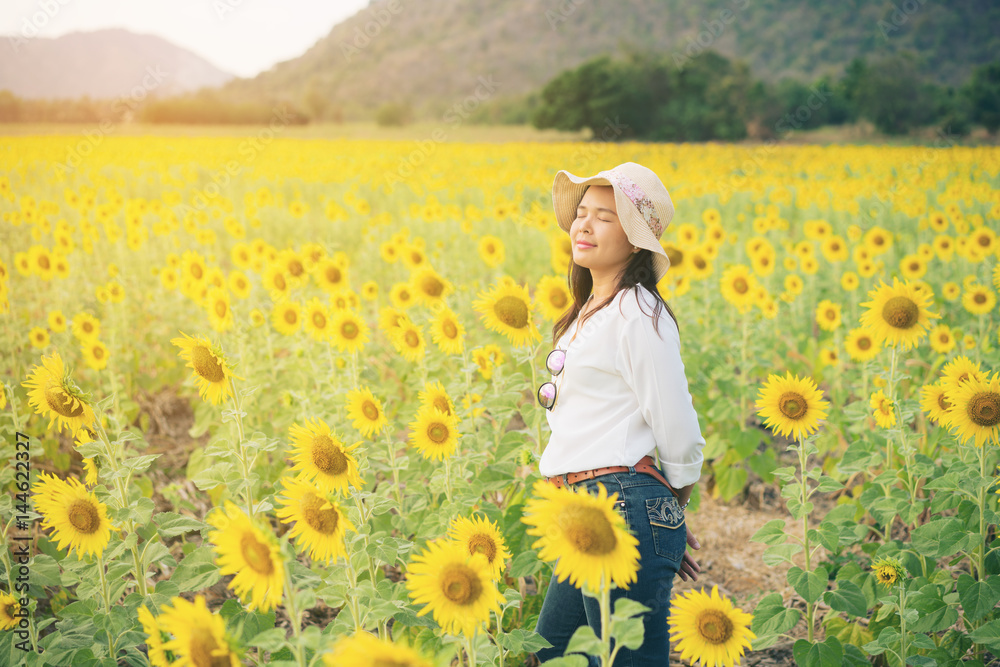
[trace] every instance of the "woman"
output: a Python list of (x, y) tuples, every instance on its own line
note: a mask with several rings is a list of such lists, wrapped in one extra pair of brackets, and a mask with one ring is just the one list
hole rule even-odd
[[(538, 399), (547, 411), (552, 434), (540, 460), (540, 473), (554, 483), (585, 487), (595, 493), (599, 482), (619, 497), (616, 506), (639, 541), (640, 564), (636, 582), (627, 589), (614, 589), (611, 602), (624, 595), (651, 608), (643, 617), (646, 638), (639, 650), (620, 649), (614, 665), (647, 666), (668, 664), (669, 642), (667, 617), (674, 575), (695, 581), (699, 567), (684, 547), (701, 548), (686, 526), (683, 511), (701, 472), (704, 442), (683, 371), (677, 322), (655, 287), (670, 263), (658, 240), (673, 216), (673, 203), (659, 178), (648, 168), (629, 162), (585, 179), (560, 170), (553, 183), (553, 204), (559, 226), (569, 233), (573, 251), (569, 279), (575, 305), (553, 328), (554, 349), (546, 360), (553, 379), (539, 388)], [(552, 579), (538, 620), (537, 631), (554, 646), (536, 653), (541, 662), (562, 655), (575, 630), (586, 622), (601, 637), (599, 603), (568, 582)], [(659, 455), (660, 467), (652, 465), (652, 454)], [(671, 317), (660, 317), (663, 306)]]

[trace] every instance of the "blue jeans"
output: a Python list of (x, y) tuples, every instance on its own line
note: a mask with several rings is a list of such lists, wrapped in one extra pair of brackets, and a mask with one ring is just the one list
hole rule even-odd
[[(683, 512), (670, 490), (649, 475), (632, 471), (603, 475), (573, 486), (585, 485), (589, 493), (597, 494), (597, 483), (602, 483), (609, 494), (618, 493), (616, 508), (625, 519), (633, 535), (637, 536), (640, 558), (637, 579), (626, 589), (617, 588), (611, 591), (611, 610), (618, 598), (625, 597), (636, 601), (652, 609), (642, 615), (645, 633), (642, 646), (636, 650), (622, 648), (615, 659), (614, 667), (662, 667), (669, 664), (668, 617), (673, 579), (679, 570), (686, 547), (686, 526)], [(561, 583), (553, 576), (546, 594), (535, 630), (554, 646), (536, 652), (541, 662), (563, 655), (570, 639), (578, 627), (588, 623), (597, 636), (602, 636), (599, 602), (565, 580)], [(600, 663), (591, 655), (590, 664), (596, 667)]]

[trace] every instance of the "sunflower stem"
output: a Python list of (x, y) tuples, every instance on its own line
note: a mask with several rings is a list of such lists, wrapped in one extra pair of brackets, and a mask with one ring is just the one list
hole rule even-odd
[(355, 631), (359, 632), (363, 631), (362, 619), (357, 594), (356, 595), (357, 585), (357, 573), (353, 565), (350, 555), (346, 558), (348, 578), (351, 588), (347, 596), (347, 601), (353, 618), (355, 622)]
[[(805, 569), (807, 573), (811, 571), (810, 564), (811, 551), (809, 537), (809, 512), (805, 510), (808, 499), (806, 470), (807, 458), (803, 441), (799, 437), (798, 442), (798, 449), (800, 468), (800, 482), (803, 517), (803, 544), (805, 563)], [(808, 641), (813, 643), (814, 627), (814, 603), (806, 602), (806, 613)]]
[(286, 597), (290, 624), (292, 628), (295, 641), (295, 651), (297, 664), (301, 667), (305, 667), (305, 661), (301, 637), (301, 624), (300, 611), (296, 608), (295, 597), (296, 592), (291, 579), (290, 568), (285, 567), (284, 572)]
[[(748, 326), (748, 312), (741, 312), (741, 347), (740, 370), (741, 378), (745, 386), (749, 386), (748, 374), (746, 366), (747, 362)], [(739, 423), (741, 431), (746, 431), (746, 397), (745, 392), (741, 391), (740, 396)]]
[(906, 610), (906, 585), (904, 580), (900, 580), (897, 584), (899, 587), (899, 606), (900, 628), (900, 662), (903, 666), (907, 664), (907, 644), (905, 612)]
[[(102, 592), (102, 595), (105, 607), (105, 612), (110, 618), (110, 610), (111, 606), (109, 589), (106, 576), (103, 558), (102, 556), (97, 556), (97, 563)], [(109, 658), (114, 659), (116, 655), (113, 639), (111, 633), (106, 631), (108, 644)]]
[(244, 499), (246, 503), (248, 516), (252, 519), (255, 517), (252, 489), (249, 467), (246, 454), (244, 428), (242, 418), (242, 400), (237, 390), (234, 378), (230, 375), (229, 380), (236, 408), (234, 416), (237, 428), (238, 444), (238, 450), (237, 455), (240, 462), (243, 474), (243, 482), (244, 486), (243, 493)]
[[(364, 551), (368, 564), (368, 568), (371, 582), (373, 589), (376, 584), (376, 568), (374, 559), (371, 555), (369, 549), (370, 545), (369, 534), (366, 532), (362, 534), (364, 547)], [(353, 498), (359, 512), (360, 524), (367, 525), (370, 514), (364, 510), (364, 506), (359, 494), (354, 494)]]
[[(890, 357), (890, 371), (889, 380), (887, 386), (890, 392), (890, 400), (894, 400), (895, 394), (895, 389), (896, 351), (896, 346), (894, 345), (891, 350)], [(891, 438), (886, 438), (886, 470), (892, 470), (892, 442)], [(889, 494), (888, 487), (885, 487), (887, 497)]]
[[(985, 518), (984, 514), (986, 501), (986, 488), (980, 484), (977, 494), (978, 495), (979, 517), (979, 534), (978, 544), (976, 549), (977, 563), (976, 561), (977, 577), (980, 580), (985, 580), (985, 542), (986, 538), (985, 531)], [(986, 466), (986, 442), (982, 446), (977, 448), (977, 452), (980, 466), (980, 479), (985, 478)]]
[(608, 585), (606, 573), (602, 573), (600, 596), (601, 632), (602, 647), (601, 648), (601, 659), (602, 667), (611, 667), (610, 644), (610, 586)]
[(450, 457), (446, 456), (444, 457), (445, 469), (445, 483), (446, 497), (450, 505), (452, 501), (451, 476)]
[[(466, 369), (463, 373), (465, 377), (467, 395), (466, 395), (469, 406), (468, 411), (468, 417), (471, 424), (474, 437), (478, 442), (478, 427), (475, 420), (475, 411), (472, 393), (472, 371)], [(463, 368), (467, 369), (469, 364), (468, 352), (464, 344), (462, 349), (463, 363)]]
[(402, 514), (404, 510), (403, 505), (402, 493), (399, 481), (399, 472), (396, 461), (396, 452), (392, 440), (391, 434), (387, 427), (385, 430), (389, 464), (392, 472), (393, 480), (393, 487), (397, 502), (397, 509)]

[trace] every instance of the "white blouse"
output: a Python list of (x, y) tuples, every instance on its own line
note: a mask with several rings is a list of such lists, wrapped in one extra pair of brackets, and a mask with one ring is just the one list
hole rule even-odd
[[(545, 412), (552, 433), (539, 463), (540, 474), (547, 477), (609, 466), (630, 466), (655, 450), (666, 478), (675, 489), (697, 482), (702, 470), (704, 441), (688, 387), (680, 352), (679, 332), (671, 316), (662, 306), (658, 320), (659, 337), (654, 329), (651, 315), (657, 300), (643, 285), (620, 291), (610, 303), (590, 316), (571, 342), (579, 317), (573, 322), (556, 345), (567, 352), (562, 373), (552, 378), (558, 388), (554, 408)], [(640, 310), (636, 294), (646, 301)]]

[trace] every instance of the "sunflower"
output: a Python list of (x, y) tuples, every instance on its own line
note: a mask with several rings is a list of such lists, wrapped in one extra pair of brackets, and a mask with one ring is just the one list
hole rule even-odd
[(52, 252), (40, 245), (34, 245), (29, 249), (28, 256), (32, 271), (42, 279), (46, 281), (51, 280), (54, 274), (54, 264)]
[(454, 291), (453, 284), (428, 265), (424, 265), (414, 270), (410, 277), (409, 284), (413, 287), (414, 295), (418, 302), (428, 306), (432, 306), (443, 303), (443, 298)]
[(65, 317), (61, 310), (54, 310), (48, 313), (47, 319), (48, 327), (55, 333), (60, 333), (66, 330), (67, 326)]
[(449, 528), (448, 537), (464, 545), (470, 555), (478, 553), (484, 556), (490, 566), (494, 579), (500, 579), (504, 570), (506, 559), (512, 557), (496, 524), (485, 518), (477, 516), (471, 519), (459, 516), (452, 520)]
[(180, 262), (181, 276), (184, 278), (190, 279), (198, 283), (202, 283), (206, 279), (207, 271), (205, 261), (201, 255), (193, 251), (188, 250), (184, 252)]
[(864, 234), (863, 239), (864, 247), (868, 249), (875, 255), (879, 255), (884, 253), (891, 249), (893, 245), (893, 235), (887, 230), (877, 225), (872, 227)]
[(95, 494), (86, 490), (85, 486), (75, 479), (64, 480), (41, 471), (34, 495), (35, 508), (43, 517), (42, 528), (53, 528), (52, 536), (59, 549), (66, 547), (82, 559), (85, 554), (100, 556), (109, 542), (111, 534), (111, 525), (108, 519), (106, 505), (98, 500)]
[(370, 329), (361, 316), (349, 309), (333, 311), (330, 315), (330, 341), (339, 351), (347, 353), (360, 352), (369, 340)]
[(427, 548), (420, 554), (414, 557), (407, 571), (407, 589), (414, 604), (426, 604), (417, 615), (432, 612), (434, 619), (443, 630), (449, 634), (470, 636), (482, 625), (489, 622), (491, 611), (499, 611), (499, 605), (504, 600), (491, 576), (491, 568), (484, 557), (478, 553), (470, 555), (465, 545), (451, 540), (443, 541), (428, 542)]
[(969, 245), (976, 248), (979, 253), (983, 256), (987, 256), (995, 252), (998, 246), (997, 235), (993, 229), (986, 227), (980, 227), (969, 234), (968, 241)]
[(804, 285), (802, 278), (796, 274), (787, 274), (783, 280), (784, 289), (791, 294), (796, 295), (800, 294), (803, 291)]
[(815, 314), (816, 321), (820, 328), (826, 331), (834, 331), (841, 325), (841, 309), (840, 305), (825, 299), (820, 301), (816, 309)]
[(847, 335), (845, 342), (845, 347), (852, 360), (859, 362), (867, 361), (876, 357), (881, 349), (881, 345), (877, 342), (871, 332), (863, 327), (858, 327), (851, 330)]
[(292, 285), (285, 273), (283, 267), (277, 264), (268, 264), (262, 276), (262, 283), (264, 288), (268, 290), (273, 301), (281, 301), (289, 295)]
[(888, 557), (884, 556), (875, 560), (872, 564), (872, 570), (879, 584), (884, 586), (890, 588), (905, 577), (906, 571), (901, 561), (894, 557)]
[(146, 645), (149, 662), (152, 667), (168, 667), (173, 661), (172, 656), (168, 656), (164, 648), (164, 642), (171, 637), (165, 634), (156, 619), (144, 604), (138, 610), (138, 618), (147, 637)]
[(8, 630), (17, 627), (20, 621), (19, 613), (20, 609), (20, 605), (17, 599), (8, 593), (0, 593), (0, 630)]
[(929, 336), (929, 341), (933, 350), (941, 354), (946, 354), (952, 350), (956, 344), (955, 338), (951, 331), (950, 327), (944, 324), (939, 324), (930, 331)]
[(313, 297), (304, 305), (303, 324), (306, 331), (314, 340), (321, 341), (326, 340), (331, 333), (329, 313), (325, 305), (318, 298)]
[(927, 310), (930, 298), (926, 293), (917, 291), (910, 283), (901, 283), (895, 276), (891, 287), (880, 281), (879, 287), (867, 293), (871, 300), (860, 304), (867, 309), (861, 316), (861, 322), (872, 330), (882, 344), (902, 345), (905, 350), (913, 347), (923, 336), (930, 325), (929, 320), (940, 316)]
[(879, 389), (871, 395), (869, 404), (873, 411), (873, 416), (877, 424), (883, 428), (891, 428), (896, 422), (895, 404), (884, 393), (883, 389)]
[(82, 346), (82, 351), (85, 364), (89, 367), (96, 370), (103, 370), (107, 365), (109, 357), (109, 352), (107, 347), (103, 342), (96, 340), (88, 341)]
[(171, 343), (181, 348), (180, 357), (188, 361), (187, 367), (191, 368), (201, 397), (216, 406), (226, 399), (233, 396), (230, 378), (245, 379), (233, 373), (221, 350), (205, 339), (191, 337), (181, 331), (183, 338), (177, 337), (171, 339)]
[(500, 265), (505, 260), (505, 250), (503, 242), (497, 237), (489, 235), (484, 235), (479, 239), (478, 248), (479, 255), (483, 262), (489, 267), (494, 268)]
[(414, 421), (409, 424), (411, 431), (408, 441), (422, 454), (425, 459), (442, 460), (453, 455), (457, 448), (459, 436), (458, 429), (459, 420), (457, 415), (450, 415), (440, 411), (435, 407), (427, 407), (419, 410)]
[(948, 426), (963, 443), (973, 438), (976, 447), (981, 447), (988, 441), (1000, 446), (1000, 374), (993, 374), (992, 378), (980, 377), (973, 377), (948, 391), (947, 398), (952, 404), (946, 411)]
[(950, 392), (958, 389), (967, 380), (973, 379), (985, 380), (985, 375), (978, 365), (967, 357), (963, 356), (958, 356), (944, 365), (941, 370), (942, 377), (941, 382), (946, 391)]
[(996, 305), (996, 295), (988, 286), (979, 284), (974, 284), (965, 290), (962, 296), (962, 305), (968, 312), (974, 315), (986, 314), (992, 311)]
[(389, 295), (390, 301), (395, 308), (405, 311), (417, 303), (417, 296), (412, 286), (408, 283), (395, 283), (390, 289)]
[(42, 366), (33, 366), (27, 379), (21, 384), (28, 389), (28, 401), (38, 415), (51, 415), (48, 429), (58, 422), (60, 431), (65, 426), (73, 434), (92, 423), (95, 418), (88, 396), (81, 391), (73, 381), (58, 352), (48, 356), (42, 356)]
[(764, 424), (780, 435), (786, 436), (790, 435), (797, 440), (812, 433), (818, 428), (819, 422), (825, 418), (829, 402), (822, 398), (822, 393), (811, 378), (794, 376), (788, 371), (784, 377), (770, 374), (767, 382), (759, 391), (759, 397), (756, 403), (758, 413), (764, 420)]
[(348, 277), (345, 269), (340, 262), (336, 261), (331, 258), (323, 258), (315, 266), (312, 273), (315, 281), (325, 291), (331, 293), (348, 286)]
[(98, 481), (98, 471), (95, 460), (92, 458), (83, 458), (83, 467), (85, 475), (84, 482), (86, 486), (91, 487), (95, 486)]
[(947, 412), (951, 405), (946, 396), (946, 391), (945, 386), (941, 380), (936, 383), (925, 385), (921, 388), (921, 409), (927, 413), (928, 417), (932, 422), (936, 422), (943, 426), (947, 426)]
[(444, 354), (455, 355), (463, 355), (465, 329), (454, 312), (447, 305), (438, 308), (430, 324), (432, 340)]
[(347, 417), (352, 420), (352, 426), (364, 436), (369, 438), (378, 433), (385, 427), (388, 421), (381, 403), (367, 387), (350, 390), (347, 394)]
[(753, 296), (757, 283), (756, 278), (747, 266), (739, 263), (726, 269), (721, 276), (720, 289), (722, 296), (740, 312), (745, 314), (753, 305)]
[(378, 282), (369, 280), (365, 282), (361, 287), (361, 294), (364, 299), (368, 301), (373, 301), (377, 299), (379, 292)]
[(843, 238), (837, 235), (831, 235), (822, 240), (821, 245), (821, 252), (828, 263), (838, 263), (846, 261), (849, 257), (848, 244)]
[(390, 331), (391, 341), (395, 349), (408, 361), (412, 363), (418, 363), (423, 359), (426, 349), (426, 343), (421, 327), (408, 320), (401, 320), (400, 325)]
[(47, 329), (40, 327), (33, 327), (29, 332), (29, 340), (32, 346), (38, 349), (43, 349), (49, 346), (51, 340)]
[(101, 328), (100, 321), (96, 318), (88, 313), (84, 312), (80, 312), (72, 319), (72, 333), (81, 341), (94, 339), (99, 337)]
[(275, 304), (272, 311), (271, 318), (272, 324), (278, 332), (286, 336), (291, 336), (295, 334), (302, 325), (302, 314), (300, 305), (297, 301), (283, 300)]
[(232, 667), (239, 667), (241, 663), (232, 642), (225, 632), (225, 621), (221, 615), (212, 613), (208, 610), (204, 596), (198, 595), (192, 603), (180, 597), (173, 597), (170, 604), (163, 607), (159, 616), (154, 621), (155, 625), (152, 630), (172, 635), (172, 638), (162, 643), (162, 651), (171, 653), (176, 659), (171, 665), (183, 665), (221, 667), (225, 665)]
[(264, 614), (281, 603), (285, 567), (276, 538), (270, 531), (266, 531), (257, 525), (238, 507), (232, 502), (227, 500), (224, 508), (216, 508), (206, 521), (216, 529), (209, 532), (208, 536), (216, 554), (216, 562), (223, 576), (230, 574), (235, 575), (229, 585), (251, 611), (259, 608)]
[(422, 407), (433, 407), (450, 416), (455, 414), (455, 405), (440, 381), (429, 382), (429, 381), (425, 383), (424, 389), (418, 392), (418, 399)]
[(266, 317), (262, 311), (258, 308), (255, 308), (250, 311), (248, 318), (251, 324), (254, 328), (258, 328), (266, 323)]
[(674, 598), (671, 604), (670, 621), (670, 634), (683, 661), (697, 661), (704, 666), (724, 665), (731, 667), (738, 662), (756, 636), (749, 628), (753, 616), (735, 607), (728, 598), (719, 594), (717, 585), (712, 588), (711, 594), (706, 594), (703, 589), (685, 591)]
[(323, 655), (324, 664), (329, 667), (432, 667), (432, 662), (410, 647), (390, 641), (383, 641), (369, 633), (361, 631), (350, 637), (345, 636), (338, 639), (331, 652)]
[(487, 292), (480, 292), (474, 304), (476, 311), (480, 313), (487, 328), (503, 334), (514, 347), (523, 347), (531, 344), (540, 338), (540, 334), (535, 326), (532, 316), (532, 303), (526, 289), (519, 285), (507, 282), (500, 282)]
[(341, 555), (348, 556), (343, 539), (347, 530), (357, 530), (341, 509), (338, 503), (332, 500), (313, 483), (300, 478), (286, 478), (283, 482), (284, 492), (276, 498), (280, 507), (275, 513), (283, 523), (296, 522), (290, 532), (290, 537), (295, 539), (300, 550), (307, 549), (311, 559), (321, 561), (336, 561)]
[(324, 493), (336, 491), (347, 494), (351, 485), (358, 489), (363, 485), (358, 470), (358, 464), (352, 452), (360, 446), (360, 441), (348, 447), (332, 432), (324, 420), (307, 420), (305, 428), (293, 423), (289, 430), (290, 438), (294, 444), (291, 459), (295, 464), (292, 470), (299, 471), (304, 478), (315, 482)]
[(1000, 261), (993, 267), (992, 276), (992, 280), (993, 284), (997, 290), (1000, 290)]
[(539, 549), (539, 557), (547, 562), (555, 561), (554, 575), (561, 581), (569, 577), (571, 585), (595, 591), (612, 581), (621, 588), (626, 588), (635, 581), (639, 563), (638, 540), (629, 533), (624, 518), (613, 508), (619, 494), (608, 496), (604, 484), (598, 484), (598, 495), (590, 495), (584, 486), (577, 490), (567, 487), (559, 487), (539, 479), (533, 487), (533, 497), (526, 504), (522, 521), (531, 527), (526, 534), (540, 536), (532, 546)]

